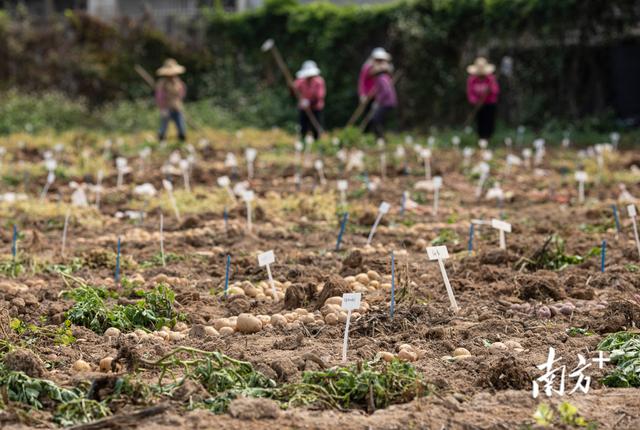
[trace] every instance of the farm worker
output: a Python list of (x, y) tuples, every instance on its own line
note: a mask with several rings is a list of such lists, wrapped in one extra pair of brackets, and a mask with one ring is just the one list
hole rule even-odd
[(368, 97), (373, 96), (372, 92), (376, 84), (376, 77), (373, 71), (375, 65), (377, 64), (386, 63), (391, 64), (392, 57), (384, 48), (378, 47), (373, 50), (367, 60), (362, 66), (360, 72), (358, 83), (358, 93), (361, 104), (367, 101)]
[(301, 68), (296, 74), (296, 78), (294, 85), (300, 96), (298, 103), (300, 130), (303, 139), (310, 131), (314, 139), (318, 140), (319, 132), (313, 125), (307, 114), (306, 109), (308, 108), (318, 121), (321, 126), (322, 122), (323, 111), (325, 104), (326, 89), (324, 80), (320, 75), (320, 70), (315, 62), (311, 60), (307, 60), (303, 64)]
[(388, 116), (397, 106), (397, 96), (393, 80), (391, 76), (392, 67), (389, 61), (376, 61), (371, 71), (375, 78), (375, 84), (372, 90), (374, 95), (373, 114), (366, 128), (372, 131), (378, 139), (384, 139), (384, 125)]
[(478, 57), (473, 63), (466, 68), (469, 75), (467, 82), (467, 96), (469, 103), (475, 107), (476, 111), (475, 115), (478, 135), (480, 139), (490, 139), (495, 129), (496, 113), (496, 107), (500, 90), (497, 80), (494, 74), (495, 66), (489, 63), (485, 57)]
[(177, 128), (180, 141), (184, 141), (186, 137), (185, 122), (183, 111), (183, 103), (186, 93), (186, 84), (178, 77), (185, 72), (185, 68), (174, 59), (168, 58), (164, 63), (162, 67), (157, 70), (158, 81), (156, 82), (155, 93), (156, 102), (161, 114), (161, 122), (158, 134), (160, 141), (164, 140), (170, 119), (174, 122)]

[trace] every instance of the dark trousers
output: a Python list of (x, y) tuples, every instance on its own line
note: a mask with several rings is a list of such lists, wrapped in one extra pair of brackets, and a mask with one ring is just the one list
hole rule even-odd
[(373, 132), (376, 138), (384, 138), (384, 128), (387, 117), (390, 115), (394, 108), (387, 106), (377, 106), (367, 126), (365, 131), (369, 132)]
[(184, 141), (186, 136), (185, 129), (186, 129), (185, 124), (184, 117), (181, 111), (177, 110), (169, 110), (167, 115), (162, 115), (160, 128), (158, 134), (159, 138), (162, 142), (165, 138), (169, 122), (172, 121), (174, 122), (178, 131), (179, 140)]
[[(303, 139), (310, 131), (312, 134), (314, 139), (317, 140), (319, 136), (319, 131), (313, 125), (311, 121), (304, 110), (300, 109), (299, 112), (299, 116), (300, 132)], [(317, 120), (322, 127), (323, 110), (313, 110), (311, 111)]]
[(496, 113), (497, 111), (496, 104), (484, 104), (478, 111), (476, 115), (477, 131), (479, 138), (484, 139), (490, 139), (493, 134), (495, 129)]

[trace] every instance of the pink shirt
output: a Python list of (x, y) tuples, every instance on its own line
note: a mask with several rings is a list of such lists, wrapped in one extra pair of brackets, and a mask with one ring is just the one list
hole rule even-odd
[(371, 74), (371, 68), (373, 67), (373, 63), (370, 61), (366, 61), (363, 65), (360, 72), (358, 84), (358, 95), (361, 97), (365, 96), (369, 96), (376, 84), (376, 77)]
[(470, 75), (467, 81), (467, 97), (470, 104), (493, 104), (497, 103), (499, 93), (500, 89), (495, 75), (491, 74), (486, 76), (478, 76)]
[(294, 84), (301, 97), (305, 99), (309, 100), (311, 110), (320, 110), (324, 109), (326, 92), (325, 81), (321, 76), (316, 76), (309, 79), (305, 78), (296, 80)]

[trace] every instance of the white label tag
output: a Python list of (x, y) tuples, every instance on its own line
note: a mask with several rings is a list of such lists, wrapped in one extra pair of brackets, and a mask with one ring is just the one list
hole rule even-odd
[(420, 152), (421, 158), (425, 159), (427, 158), (431, 158), (431, 156), (432, 154), (430, 149), (422, 149)]
[(245, 152), (246, 159), (249, 161), (254, 161), (257, 155), (257, 150), (253, 148), (247, 148)]
[(440, 176), (436, 176), (432, 178), (433, 183), (433, 187), (436, 188), (436, 189), (441, 187), (443, 182), (442, 177)]
[(504, 231), (509, 233), (511, 232), (512, 228), (511, 224), (497, 219), (492, 219), (491, 224), (492, 227), (496, 229)]
[(317, 160), (314, 162), (314, 166), (316, 170), (322, 170), (323, 168), (323, 162), (321, 160)]
[(575, 172), (575, 180), (579, 182), (586, 182), (588, 177), (587, 173), (584, 171), (579, 171)]
[(390, 204), (386, 202), (383, 202), (380, 204), (379, 211), (381, 214), (385, 214), (389, 211), (390, 207)]
[(254, 192), (250, 190), (246, 190), (242, 193), (242, 197), (245, 202), (249, 202), (253, 200), (254, 198)]
[(637, 216), (637, 212), (636, 208), (634, 204), (631, 204), (627, 206), (627, 211), (629, 216), (631, 217), (635, 217)]
[(271, 264), (275, 262), (275, 258), (274, 251), (270, 250), (259, 254), (258, 258), (259, 266), (263, 267), (264, 266)]
[(173, 187), (171, 182), (165, 179), (163, 179), (162, 184), (163, 182), (163, 187), (168, 191), (172, 191)]
[(348, 181), (346, 180), (338, 180), (337, 183), (337, 187), (339, 191), (346, 191), (348, 188)]
[(432, 247), (426, 247), (428, 258), (431, 260), (447, 259), (449, 256), (448, 251), (446, 246), (436, 246)]
[(342, 309), (347, 310), (354, 310), (360, 308), (361, 298), (361, 293), (344, 293), (342, 297)]
[(217, 182), (219, 186), (225, 188), (229, 186), (230, 184), (230, 180), (228, 176), (222, 176), (217, 179)]

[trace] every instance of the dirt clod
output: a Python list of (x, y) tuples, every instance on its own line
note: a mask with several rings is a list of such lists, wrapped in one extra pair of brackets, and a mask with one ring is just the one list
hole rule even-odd
[(43, 362), (36, 354), (31, 351), (23, 349), (17, 349), (6, 354), (4, 358), (4, 364), (8, 370), (22, 372), (31, 377), (41, 378), (47, 373)]
[(280, 408), (276, 402), (272, 400), (263, 398), (246, 398), (242, 397), (233, 400), (230, 404), (229, 409), (229, 414), (233, 417), (243, 420), (274, 419), (278, 418), (280, 414)]

